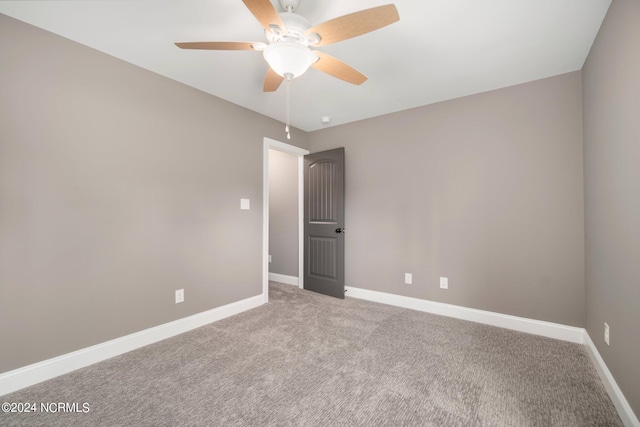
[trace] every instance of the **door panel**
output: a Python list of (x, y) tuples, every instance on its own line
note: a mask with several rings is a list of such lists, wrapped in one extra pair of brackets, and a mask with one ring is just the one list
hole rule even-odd
[(309, 271), (309, 275), (337, 280), (337, 272), (335, 258), (337, 251), (335, 238), (316, 237), (310, 236), (309, 246), (309, 258), (310, 262)]
[(309, 218), (312, 223), (320, 223), (324, 222), (337, 223), (335, 196), (335, 183), (336, 167), (335, 163), (324, 159), (309, 165)]
[(344, 299), (344, 148), (340, 148), (305, 156), (304, 180), (305, 190), (304, 215), (305, 252), (304, 285), (306, 289)]

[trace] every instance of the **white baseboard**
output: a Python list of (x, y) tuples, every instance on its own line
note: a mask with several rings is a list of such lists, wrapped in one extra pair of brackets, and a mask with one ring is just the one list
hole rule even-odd
[(281, 283), (288, 284), (296, 286), (299, 286), (299, 278), (297, 277), (285, 275), (274, 273), (269, 273), (269, 280)]
[(584, 329), (570, 326), (509, 315), (464, 307), (415, 298), (351, 287), (346, 287), (347, 291), (346, 296), (407, 308), (411, 309), (475, 322), (538, 335), (576, 343), (584, 344)]
[(0, 396), (87, 366), (133, 350), (171, 337), (262, 305), (265, 301), (262, 294), (174, 321), (66, 354), (50, 359), (0, 374)]
[(634, 413), (631, 407), (618, 386), (613, 376), (606, 365), (589, 335), (585, 330), (584, 334), (585, 338), (585, 346), (598, 373), (607, 391), (619, 414), (625, 426), (630, 427), (640, 427), (640, 422)]

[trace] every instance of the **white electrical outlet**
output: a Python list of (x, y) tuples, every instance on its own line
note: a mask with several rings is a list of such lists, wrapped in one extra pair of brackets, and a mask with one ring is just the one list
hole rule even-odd
[(610, 345), (610, 331), (609, 326), (605, 321), (604, 326), (604, 339), (606, 344), (609, 345)]
[(184, 302), (184, 289), (180, 289), (175, 291), (175, 302), (176, 304)]
[(448, 278), (446, 277), (440, 277), (440, 288), (443, 289), (448, 289)]
[(271, 263), (272, 261), (272, 255), (269, 255), (268, 258), (268, 262)]
[(405, 284), (412, 284), (412, 273), (405, 273)]

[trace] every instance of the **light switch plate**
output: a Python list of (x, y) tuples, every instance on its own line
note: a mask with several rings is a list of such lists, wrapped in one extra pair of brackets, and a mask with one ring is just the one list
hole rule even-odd
[(175, 291), (175, 302), (176, 304), (184, 302), (184, 289), (180, 289)]
[(241, 210), (249, 210), (250, 208), (250, 199), (241, 199), (241, 202), (240, 206)]

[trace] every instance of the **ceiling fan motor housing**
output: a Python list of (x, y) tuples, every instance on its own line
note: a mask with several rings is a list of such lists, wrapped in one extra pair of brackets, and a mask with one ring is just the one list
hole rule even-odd
[(274, 28), (270, 31), (265, 30), (266, 39), (270, 42), (274, 42), (285, 39), (307, 44), (305, 41), (304, 33), (307, 29), (311, 28), (311, 24), (302, 16), (292, 12), (281, 12), (279, 14), (286, 28), (286, 35), (284, 35), (278, 31), (274, 31)]

